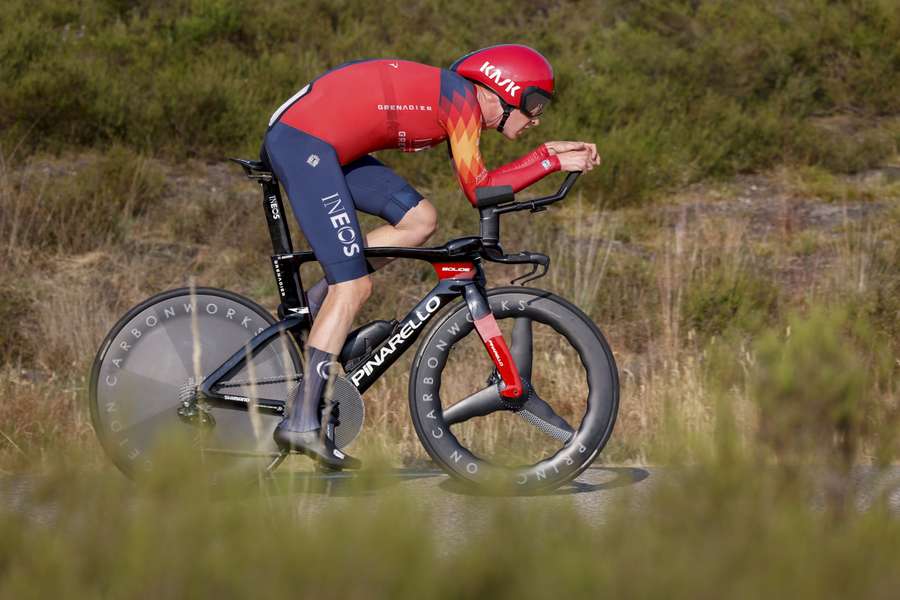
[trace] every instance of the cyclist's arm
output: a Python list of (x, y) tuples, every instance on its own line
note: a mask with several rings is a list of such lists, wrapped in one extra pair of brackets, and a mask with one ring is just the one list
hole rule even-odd
[(520, 169), (543, 161), (551, 158), (551, 154), (546, 144), (542, 144), (534, 150), (516, 160), (506, 164), (491, 171), (492, 175), (499, 175), (503, 173)]
[(488, 172), (481, 156), (479, 148), (480, 128), (468, 135), (458, 136), (451, 135), (449, 139), (452, 160), (460, 185), (470, 202), (475, 206), (476, 198), (475, 187), (510, 185), (516, 192), (531, 185), (547, 175), (561, 170), (558, 156), (550, 156), (545, 146), (541, 146), (517, 160)]

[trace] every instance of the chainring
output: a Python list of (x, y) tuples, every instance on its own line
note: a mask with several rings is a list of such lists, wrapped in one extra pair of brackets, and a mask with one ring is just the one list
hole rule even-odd
[(365, 414), (365, 409), (362, 397), (358, 390), (346, 377), (336, 375), (329, 390), (325, 392), (330, 395), (331, 400), (339, 402), (339, 425), (334, 428), (335, 444), (340, 450), (350, 445), (360, 433), (363, 425)]

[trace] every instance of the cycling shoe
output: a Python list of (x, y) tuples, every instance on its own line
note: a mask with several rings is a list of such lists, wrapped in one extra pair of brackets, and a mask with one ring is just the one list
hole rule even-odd
[(287, 420), (283, 420), (275, 429), (273, 437), (277, 445), (284, 450), (293, 450), (306, 455), (332, 470), (353, 469), (361, 469), (361, 461), (342, 452), (336, 448), (332, 436), (322, 435), (321, 429), (316, 429), (304, 432), (297, 432), (289, 429)]

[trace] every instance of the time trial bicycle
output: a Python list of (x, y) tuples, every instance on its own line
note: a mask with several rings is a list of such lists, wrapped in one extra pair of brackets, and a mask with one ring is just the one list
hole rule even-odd
[[(365, 411), (362, 395), (421, 337), (410, 371), (407, 403), (416, 434), (429, 457), (451, 476), (471, 484), (506, 484), (521, 492), (556, 487), (577, 477), (595, 460), (611, 436), (618, 409), (619, 384), (615, 359), (601, 331), (584, 312), (558, 295), (523, 285), (547, 273), (550, 261), (546, 255), (529, 251), (506, 253), (500, 245), (500, 217), (520, 210), (536, 213), (565, 198), (581, 173), (570, 173), (555, 194), (517, 202), (510, 186), (477, 189), (480, 234), (451, 240), (442, 246), (422, 248), (375, 247), (365, 249), (365, 256), (421, 260), (431, 263), (438, 281), (404, 318), (371, 322), (351, 332), (337, 360), (345, 370), (330, 383), (326, 396), (339, 413), (334, 433), (338, 449), (351, 445), (363, 426)], [(233, 159), (262, 187), (264, 210), (273, 247), (271, 262), (280, 299), (276, 318), (251, 299), (229, 291), (205, 287), (175, 289), (153, 296), (128, 311), (109, 332), (98, 351), (91, 373), (89, 401), (93, 426), (107, 455), (127, 475), (153, 468), (155, 452), (171, 430), (188, 432), (202, 462), (214, 473), (273, 470), (286, 456), (271, 438), (302, 378), (303, 347), (312, 323), (299, 268), (316, 258), (312, 252), (294, 252), (277, 179), (268, 166), (260, 161)], [(504, 287), (488, 288), (484, 264), (530, 265), (532, 270)]]

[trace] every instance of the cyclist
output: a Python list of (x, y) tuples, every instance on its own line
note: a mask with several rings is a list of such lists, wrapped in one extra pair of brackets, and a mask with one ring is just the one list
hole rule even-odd
[[(546, 142), (514, 162), (487, 171), (478, 148), (482, 128), (495, 128), (511, 141), (538, 123), (555, 90), (551, 64), (536, 50), (523, 45), (501, 44), (472, 52), (455, 61), (448, 70), (403, 60), (365, 60), (346, 63), (314, 79), (277, 109), (271, 117), (261, 153), (284, 187), (303, 232), (323, 269), (326, 277), (307, 292), (311, 311), (316, 317), (308, 339), (304, 383), (295, 394), (289, 414), (278, 426), (273, 435), (279, 446), (299, 451), (334, 469), (359, 468), (360, 462), (336, 449), (333, 439), (334, 418), (323, 419), (324, 393), (334, 358), (340, 351), (356, 314), (372, 292), (369, 274), (387, 261), (365, 260), (362, 249), (372, 246), (419, 247), (435, 232), (437, 216), (434, 206), (395, 172), (368, 153), (391, 148), (409, 152), (423, 150), (446, 140), (459, 183), (468, 200), (475, 205), (477, 186), (510, 185), (517, 192), (555, 171), (587, 171), (601, 163), (594, 143), (561, 141)], [(362, 237), (355, 210), (379, 216), (389, 222)]]

